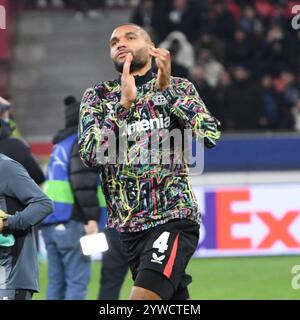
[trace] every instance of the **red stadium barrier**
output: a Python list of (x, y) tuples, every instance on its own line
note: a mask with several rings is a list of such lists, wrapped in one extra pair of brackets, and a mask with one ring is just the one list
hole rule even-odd
[(52, 151), (52, 146), (53, 146), (51, 142), (30, 142), (30, 148), (32, 152), (34, 155), (39, 157), (50, 156), (50, 155)]

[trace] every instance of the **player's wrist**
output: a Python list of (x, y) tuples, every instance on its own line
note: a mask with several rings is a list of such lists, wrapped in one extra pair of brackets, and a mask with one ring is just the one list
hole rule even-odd
[(121, 98), (120, 103), (120, 105), (127, 109), (129, 109), (131, 106), (133, 102), (133, 101), (130, 100), (125, 98)]

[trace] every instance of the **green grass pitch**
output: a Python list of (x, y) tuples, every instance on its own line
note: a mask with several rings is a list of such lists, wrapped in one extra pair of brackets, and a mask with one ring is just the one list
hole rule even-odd
[[(186, 271), (193, 276), (193, 281), (189, 288), (192, 299), (199, 299), (203, 300), (216, 299), (227, 299), (231, 300), (242, 299), (300, 299), (300, 289), (297, 290), (293, 289), (291, 283), (294, 276), (291, 271), (294, 265), (300, 265), (300, 257), (296, 256), (283, 256), (279, 257), (253, 257), (231, 258), (209, 258), (192, 259)], [(92, 267), (92, 277), (89, 286), (88, 295), (88, 299), (92, 300), (96, 299), (99, 286), (99, 282), (101, 262), (94, 261)], [(40, 263), (41, 293), (33, 295), (35, 300), (45, 299), (45, 294), (47, 282), (47, 263)], [(125, 300), (128, 298), (132, 282), (129, 272), (121, 290), (120, 299)]]

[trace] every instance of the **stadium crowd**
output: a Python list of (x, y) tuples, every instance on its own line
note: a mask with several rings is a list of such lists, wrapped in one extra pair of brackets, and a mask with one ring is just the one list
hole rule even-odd
[(190, 78), (196, 86), (200, 95), (213, 113), (220, 119), (224, 130), (300, 130), (300, 31), (292, 28), (292, 8), (297, 2), (282, 0), (258, 0), (254, 1), (246, 0), (210, 0), (198, 1), (178, 0), (166, 1), (142, 0), (132, 15), (132, 22), (139, 24), (151, 31), (158, 46), (168, 48), (173, 56), (173, 75), (181, 76)]
[(112, 5), (134, 6), (130, 21), (142, 26), (151, 33), (156, 45), (170, 50), (173, 58), (172, 75), (189, 78), (195, 85), (200, 95), (213, 114), (221, 120), (223, 129), (228, 131), (291, 130), (300, 131), (300, 30), (294, 30), (291, 23), (294, 16), (291, 9), (299, 2), (286, 0), (156, 0), (126, 0), (120, 1), (98, 0), (25, 0), (40, 6), (44, 4), (55, 6), (72, 7), (79, 11), (76, 17), (81, 18), (85, 10), (92, 19), (98, 17), (94, 9)]

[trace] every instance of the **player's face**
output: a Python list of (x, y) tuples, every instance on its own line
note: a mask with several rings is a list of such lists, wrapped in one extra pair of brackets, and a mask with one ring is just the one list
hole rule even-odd
[(149, 62), (150, 56), (149, 52), (151, 43), (147, 38), (143, 31), (138, 28), (134, 26), (129, 25), (125, 25), (115, 29), (111, 36), (110, 43), (110, 50), (111, 58), (114, 63), (115, 67), (118, 72), (122, 72), (124, 62), (128, 53), (131, 52), (133, 56), (133, 59), (131, 64), (130, 71), (133, 72), (139, 70), (145, 66)]

